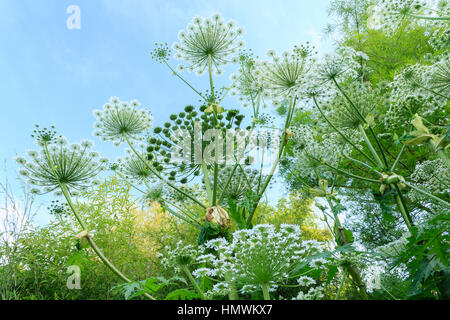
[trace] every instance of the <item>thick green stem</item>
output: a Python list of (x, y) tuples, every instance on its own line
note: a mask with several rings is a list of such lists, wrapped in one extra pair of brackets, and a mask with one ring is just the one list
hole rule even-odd
[(396, 184), (395, 186), (396, 192), (396, 196), (395, 196), (397, 204), (398, 207), (407, 226), (408, 230), (412, 231), (411, 230), (411, 229), (413, 225), (412, 219), (408, 211), (407, 210), (405, 202), (403, 198), (400, 190), (398, 186)]
[(268, 284), (266, 283), (265, 283), (261, 285), (262, 289), (263, 295), (264, 300), (270, 300), (270, 296), (268, 288)]
[[(396, 199), (397, 205), (408, 228), (410, 230), (413, 225), (413, 222), (406, 205), (406, 203), (400, 190), (397, 185), (395, 185), (396, 193)], [(384, 165), (368, 138), (362, 125), (359, 126), (360, 131), (369, 149), (375, 158), (380, 167), (383, 168), (383, 167), (388, 168), (387, 159), (383, 156), (384, 161)], [(399, 155), (394, 163), (393, 168), (397, 163), (401, 155), (401, 151)], [(372, 134), (377, 142), (378, 142), (372, 129)], [(381, 145), (378, 143), (378, 145), (381, 150)]]
[(213, 80), (212, 71), (212, 58), (210, 54), (208, 57), (208, 65), (209, 79), (210, 83), (211, 97), (213, 101), (211, 102), (215, 102), (215, 96)]
[(396, 166), (399, 161), (404, 150), (406, 146), (407, 145), (403, 144), (401, 149), (391, 168), (390, 171), (394, 171)]
[[(47, 144), (44, 144), (44, 151), (46, 155), (47, 160), (49, 164), (61, 190), (68, 204), (75, 216), (77, 220), (83, 229), (83, 230), (88, 231), (86, 224), (76, 210), (74, 205), (71, 200), (70, 195), (65, 184), (60, 182), (56, 173), (51, 156), (48, 150)], [(132, 281), (122, 273), (106, 258), (102, 252), (95, 243), (93, 239), (90, 236), (88, 232), (86, 236), (89, 243), (97, 255), (108, 268), (119, 277), (128, 283)], [(156, 300), (154, 297), (146, 293), (145, 295), (148, 299)]]
[(359, 270), (354, 266), (353, 265), (348, 267), (347, 268), (348, 272), (354, 281), (355, 281), (358, 288), (358, 292), (362, 300), (368, 300), (368, 296), (365, 289), (365, 285), (363, 284)]
[[(363, 300), (367, 300), (368, 298), (365, 288), (365, 286), (361, 278), (360, 273), (358, 269), (355, 265), (351, 265), (346, 267), (346, 269), (355, 283), (356, 283), (357, 289), (358, 292)], [(343, 244), (348, 244), (348, 241), (345, 235), (343, 227), (337, 214), (332, 210), (334, 217), (335, 224), (337, 225), (339, 231), (339, 235), (342, 240)], [(327, 195), (326, 199), (331, 209), (333, 208), (333, 205), (329, 197)]]
[(213, 206), (216, 206), (217, 204), (217, 199), (218, 181), (218, 167), (217, 158), (216, 161), (214, 164), (214, 171), (213, 182), (214, 180), (213, 189), (213, 195), (212, 202)]
[(415, 186), (405, 181), (406, 182), (403, 182), (405, 185), (415, 190), (420, 193), (421, 193), (427, 196), (445, 206), (449, 208), (450, 208), (450, 203), (440, 198), (435, 196), (430, 193)]
[(383, 174), (368, 164), (358, 160), (346, 155), (343, 156), (348, 159), (365, 167), (368, 169), (370, 170), (368, 171), (374, 172), (380, 176), (384, 175)]
[(370, 125), (368, 129), (376, 143), (379, 150), (381, 154), (385, 168), (388, 168), (389, 166), (389, 164), (387, 158), (380, 141), (379, 140), (376, 135), (371, 126)]
[(207, 193), (208, 201), (210, 206), (214, 206), (213, 197), (213, 192), (212, 190), (207, 167), (206, 163), (203, 159), (202, 164), (202, 170), (204, 178), (206, 191)]
[(374, 148), (366, 134), (364, 129), (362, 125), (359, 125), (358, 127), (365, 142), (376, 161), (378, 166), (381, 168), (383, 168), (383, 162), (382, 162)]
[(199, 294), (201, 296), (202, 300), (207, 300), (206, 296), (205, 296), (203, 291), (199, 286), (193, 277), (191, 273), (186, 265), (183, 265), (182, 268), (185, 273), (192, 284)]
[[(217, 159), (218, 150), (215, 150), (216, 157), (215, 158), (214, 167), (213, 180), (212, 201), (211, 205), (216, 207), (217, 203), (217, 189), (218, 179), (218, 157)], [(212, 72), (212, 58), (210, 54), (208, 57), (208, 67), (210, 86), (212, 103), (215, 103), (215, 96), (213, 79)], [(216, 128), (217, 122), (217, 113), (216, 115), (217, 109), (216, 111), (213, 106), (214, 120), (214, 128)], [(217, 137), (216, 137), (216, 143), (217, 141)], [(217, 149), (218, 145), (216, 145)]]
[(237, 291), (236, 284), (230, 279), (232, 278), (228, 273), (226, 274), (225, 275), (225, 279), (227, 282), (230, 288), (229, 294), (228, 295), (230, 300), (239, 300), (238, 289)]

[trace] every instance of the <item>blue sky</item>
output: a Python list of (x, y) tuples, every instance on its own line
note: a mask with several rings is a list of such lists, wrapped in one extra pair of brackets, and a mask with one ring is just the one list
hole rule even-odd
[[(59, 132), (75, 143), (86, 137), (92, 138), (93, 109), (99, 108), (113, 95), (125, 100), (137, 99), (152, 112), (156, 124), (163, 124), (170, 113), (180, 111), (188, 104), (195, 104), (198, 99), (192, 91), (171, 75), (168, 69), (152, 60), (149, 54), (155, 42), (174, 43), (179, 30), (184, 29), (194, 15), (207, 16), (219, 11), (226, 20), (232, 18), (247, 31), (244, 37), (248, 48), (262, 58), (269, 49), (281, 51), (309, 41), (318, 46), (321, 53), (330, 51), (330, 42), (319, 41), (320, 34), (327, 23), (327, 7), (330, 0), (233, 0), (209, 1), (191, 0), (187, 1), (139, 0), (0, 0), (0, 111), (0, 162), (6, 161), (10, 180), (14, 180), (16, 167), (11, 158), (35, 146), (30, 135), (35, 123), (44, 126), (55, 125)], [(78, 5), (81, 10), (81, 30), (69, 30), (66, 26), (67, 15), (66, 10), (69, 5)], [(121, 152), (110, 145), (94, 139), (98, 151), (108, 157), (120, 156)], [(203, 91), (208, 85), (208, 78), (188, 74), (186, 78)], [(36, 220), (42, 224), (49, 219), (43, 211)], [(218, 84), (225, 84), (228, 80), (229, 71), (219, 80)], [(230, 107), (235, 107), (236, 101), (232, 97), (225, 102)], [(2, 167), (0, 175), (3, 182), (4, 171)]]

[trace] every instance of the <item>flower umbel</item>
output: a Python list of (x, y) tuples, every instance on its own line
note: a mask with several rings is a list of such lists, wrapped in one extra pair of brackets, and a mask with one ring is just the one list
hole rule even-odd
[(180, 43), (176, 43), (172, 46), (176, 52), (175, 58), (184, 60), (190, 64), (189, 68), (192, 71), (196, 70), (199, 74), (203, 73), (210, 63), (216, 73), (221, 73), (220, 67), (225, 65), (231, 61), (233, 55), (239, 49), (244, 47), (244, 42), (237, 39), (243, 34), (243, 28), (237, 28), (233, 21), (224, 22), (222, 18), (219, 14), (215, 14), (209, 19), (204, 20), (198, 17), (193, 19), (192, 23), (189, 24), (186, 31), (180, 31), (179, 36)]
[(257, 78), (261, 78), (266, 87), (269, 91), (272, 97), (276, 100), (282, 99), (294, 93), (303, 82), (303, 79), (310, 66), (309, 62), (312, 50), (308, 45), (303, 46), (295, 46), (291, 52), (284, 52), (281, 57), (277, 56), (274, 51), (269, 51), (268, 55), (272, 58), (272, 62), (264, 62), (260, 63), (260, 67), (255, 70), (255, 75)]
[(105, 104), (103, 110), (95, 110), (94, 115), (96, 116), (97, 120), (94, 126), (97, 129), (94, 134), (99, 137), (104, 141), (111, 140), (118, 146), (127, 139), (134, 140), (141, 140), (144, 138), (139, 136), (152, 126), (153, 121), (153, 117), (147, 109), (138, 109), (140, 103), (136, 100), (129, 102), (121, 102), (117, 97), (112, 97), (109, 103)]
[(17, 157), (15, 161), (23, 166), (18, 172), (22, 175), (28, 177), (29, 183), (39, 188), (44, 188), (39, 193), (47, 193), (56, 190), (62, 184), (66, 186), (69, 190), (77, 189), (81, 190), (87, 188), (100, 171), (104, 170), (108, 159), (99, 159), (98, 153), (91, 151), (92, 143), (88, 141), (84, 141), (79, 144), (74, 144), (67, 146), (64, 138), (60, 138), (50, 145), (45, 144), (42, 152), (30, 151), (28, 153), (32, 159), (29, 161), (22, 157)]

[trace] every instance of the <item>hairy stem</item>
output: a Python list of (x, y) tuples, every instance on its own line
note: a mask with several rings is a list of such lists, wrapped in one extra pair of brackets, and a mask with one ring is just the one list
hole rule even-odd
[[(75, 216), (77, 220), (83, 229), (83, 230), (88, 231), (85, 223), (81, 217), (78, 213), (72, 201), (69, 193), (65, 184), (60, 182), (57, 176), (50, 153), (49, 153), (47, 144), (45, 142), (44, 147), (44, 152), (54, 175), (65, 198), (68, 204)], [(120, 278), (125, 281), (129, 283), (132, 281), (128, 278), (115, 267), (114, 264), (109, 261), (95, 243), (94, 241), (88, 233), (86, 237), (90, 245), (94, 251), (104, 264), (114, 273)], [(154, 297), (146, 293), (145, 296), (150, 299), (156, 300)]]
[(206, 296), (205, 296), (203, 291), (199, 286), (193, 277), (191, 273), (186, 265), (183, 265), (182, 268), (185, 273), (192, 284), (199, 294), (201, 296), (202, 300), (207, 300)]
[(362, 136), (371, 153), (375, 159), (377, 163), (377, 164), (381, 169), (383, 166), (383, 162), (382, 162), (374, 148), (365, 132), (364, 127), (363, 129), (362, 125), (359, 125), (358, 128), (359, 129)]
[[(368, 298), (365, 288), (365, 286), (361, 278), (359, 270), (355, 265), (351, 265), (346, 267), (346, 269), (355, 283), (357, 288), (357, 290), (363, 300), (367, 300)], [(348, 244), (348, 241), (345, 235), (343, 227), (337, 214), (332, 210), (332, 212), (334, 216), (334, 220), (338, 228), (339, 232), (339, 236), (341, 237), (342, 241), (344, 244)], [(333, 205), (330, 198), (327, 195), (326, 199), (331, 209), (333, 208)], [(318, 178), (319, 180), (319, 175)]]
[(228, 273), (226, 274), (225, 275), (225, 279), (231, 288), (229, 294), (228, 293), (229, 300), (239, 300), (239, 297), (238, 292), (236, 286), (236, 285), (232, 280), (231, 282), (231, 277)]
[(404, 150), (406, 146), (407, 145), (403, 144), (401, 149), (394, 162), (390, 170), (393, 171), (394, 171), (396, 166), (399, 161)]
[(412, 231), (411, 230), (413, 223), (412, 219), (408, 211), (407, 210), (405, 202), (401, 193), (400, 189), (397, 185), (393, 185), (396, 190), (396, 196), (395, 196), (397, 204), (398, 207), (407, 226), (408, 230)]
[(266, 283), (265, 283), (261, 285), (262, 289), (263, 295), (264, 300), (270, 300), (270, 296), (268, 288), (268, 284)]
[(415, 186), (405, 181), (406, 182), (403, 182), (405, 185), (417, 191), (418, 192), (423, 194), (427, 196), (445, 206), (449, 208), (450, 208), (450, 203), (440, 198), (435, 196), (430, 193)]

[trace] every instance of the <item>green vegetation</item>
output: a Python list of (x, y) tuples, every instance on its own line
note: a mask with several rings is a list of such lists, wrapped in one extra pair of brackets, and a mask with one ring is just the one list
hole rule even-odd
[[(266, 299), (448, 299), (450, 294), (449, 243), (450, 212), (449, 107), (450, 86), (449, 35), (448, 31), (449, 5), (443, 0), (432, 11), (419, 1), (393, 1), (337, 0), (330, 5), (330, 13), (337, 21), (327, 29), (339, 32), (335, 51), (319, 59), (310, 45), (299, 45), (279, 55), (271, 50), (263, 61), (244, 49), (243, 29), (217, 15), (207, 18), (194, 18), (173, 46), (175, 57), (183, 62), (177, 67), (172, 66), (168, 44), (156, 44), (150, 56), (180, 81), (173, 85), (189, 85), (201, 101), (169, 116), (163, 126), (153, 127), (153, 115), (136, 100), (125, 102), (114, 96), (99, 110), (95, 110), (95, 137), (127, 147), (125, 156), (112, 162), (99, 156), (90, 140), (71, 145), (52, 127), (36, 127), (32, 135), (40, 149), (16, 158), (22, 176), (26, 178), (22, 220), (8, 218), (8, 212), (20, 212), (6, 183), (3, 188), (7, 217), (0, 245), (0, 293), (2, 299)], [(54, 216), (49, 225), (38, 227), (32, 224), (34, 196), (52, 192), (57, 198), (46, 209)], [(278, 169), (288, 195), (273, 205), (266, 198), (274, 184)], [(218, 88), (214, 80), (228, 63), (238, 66), (229, 86)], [(197, 90), (184, 74), (186, 70), (206, 75), (207, 91)], [(244, 108), (228, 108), (223, 101), (229, 93), (236, 95)]]

